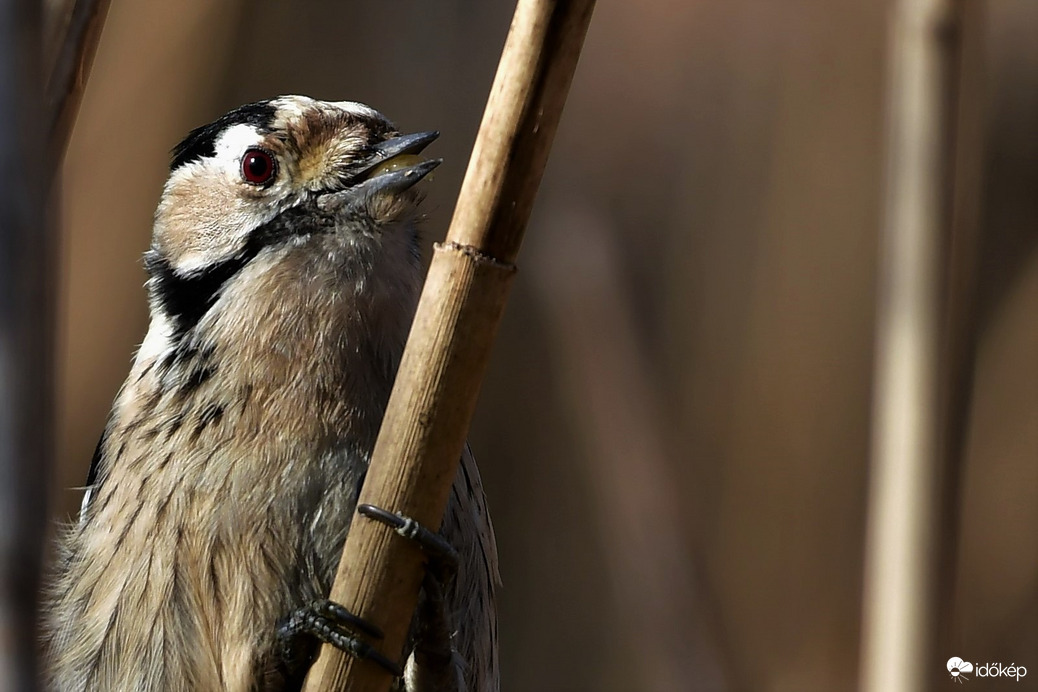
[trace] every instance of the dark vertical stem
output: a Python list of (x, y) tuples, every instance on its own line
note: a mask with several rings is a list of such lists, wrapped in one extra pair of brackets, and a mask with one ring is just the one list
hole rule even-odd
[(948, 146), (953, 158), (948, 184), (951, 196), (950, 223), (946, 277), (946, 297), (941, 359), (941, 382), (939, 420), (940, 457), (943, 463), (940, 491), (941, 533), (938, 558), (938, 602), (947, 605), (938, 610), (939, 651), (958, 651), (961, 643), (956, 640), (954, 598), (957, 586), (957, 567), (961, 529), (961, 505), (963, 472), (976, 351), (976, 307), (980, 230), (980, 210), (982, 205), (985, 116), (984, 32), (986, 3), (969, 0), (958, 0), (960, 7), (961, 25), (956, 58), (958, 82), (948, 86), (954, 101), (949, 105), (955, 125), (948, 137)]
[(0, 0), (0, 690), (26, 690), (38, 688), (36, 623), (46, 492), (52, 449), (51, 419), (53, 306), (51, 273), (54, 242), (43, 213), (45, 149), (42, 121), (42, 93), (40, 73), (40, 3), (33, 0)]
[(46, 89), (48, 170), (53, 176), (60, 167), (77, 115), (109, 6), (111, 0), (76, 0), (57, 51), (52, 72), (49, 76)]

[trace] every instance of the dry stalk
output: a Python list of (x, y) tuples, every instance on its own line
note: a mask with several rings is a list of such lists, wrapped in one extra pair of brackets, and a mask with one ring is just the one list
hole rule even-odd
[[(111, 0), (76, 0), (67, 19), (60, 22), (67, 25), (54, 57), (52, 70), (47, 80), (45, 91), (47, 111), (47, 172), (53, 179), (61, 165), (76, 119)], [(66, 12), (68, 7), (59, 7), (60, 11)]]
[[(594, 6), (594, 0), (519, 0), (445, 244), (437, 246), (359, 501), (409, 515), (428, 527), (440, 525), (496, 330), (502, 314), (519, 248)], [(330, 598), (383, 629), (382, 652), (393, 660), (400, 659), (422, 581), (424, 557), (417, 547), (380, 524), (355, 515)], [(372, 663), (354, 659), (329, 646), (324, 646), (308, 677), (305, 690), (387, 691), (392, 681), (390, 674)]]
[(941, 474), (939, 430), (943, 265), (949, 206), (950, 152), (954, 102), (948, 88), (955, 83), (960, 8), (956, 0), (901, 0), (894, 5), (891, 28), (891, 67), (888, 96), (886, 196), (880, 271), (873, 414), (871, 478), (868, 504), (861, 676), (861, 689), (866, 692), (923, 690), (940, 669), (934, 669), (938, 549), (941, 512)]

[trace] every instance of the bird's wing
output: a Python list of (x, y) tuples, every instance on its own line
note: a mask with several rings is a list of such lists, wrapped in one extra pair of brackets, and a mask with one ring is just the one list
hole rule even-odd
[(465, 446), (442, 528), (443, 535), (459, 552), (459, 565), (457, 577), (446, 598), (453, 627), (453, 648), (461, 659), (462, 675), (467, 683), (466, 688), (475, 692), (496, 692), (499, 688), (496, 591), (501, 581), (499, 570), (496, 541), (479, 472), (470, 448)]

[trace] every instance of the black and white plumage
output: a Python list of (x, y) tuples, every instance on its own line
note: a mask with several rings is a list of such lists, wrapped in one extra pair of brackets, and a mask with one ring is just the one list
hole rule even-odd
[[(327, 596), (414, 312), (421, 278), (416, 233), (418, 195), (411, 186), (436, 165), (413, 157), (436, 133), (401, 136), (381, 114), (361, 104), (287, 96), (239, 108), (190, 134), (174, 151), (171, 172), (156, 213), (153, 244), (146, 257), (151, 323), (98, 445), (79, 522), (62, 538), (59, 566), (49, 600), (47, 640), (52, 688), (59, 690), (279, 690), (297, 688), (306, 670), (283, 660), (276, 629), (294, 610)], [(461, 556), (458, 571), (444, 595), (450, 657), (441, 670), (412, 654), (403, 681), (408, 690), (498, 689), (495, 587), (498, 581), (496, 547), (477, 469), (466, 449), (441, 531)], [(430, 629), (415, 621), (416, 637)]]

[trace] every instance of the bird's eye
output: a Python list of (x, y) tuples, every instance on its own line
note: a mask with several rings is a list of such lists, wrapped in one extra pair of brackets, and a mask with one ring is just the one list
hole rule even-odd
[(246, 151), (241, 160), (241, 171), (243, 179), (247, 182), (258, 185), (269, 183), (275, 177), (276, 169), (275, 160), (271, 154), (261, 149), (251, 148)]

